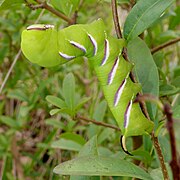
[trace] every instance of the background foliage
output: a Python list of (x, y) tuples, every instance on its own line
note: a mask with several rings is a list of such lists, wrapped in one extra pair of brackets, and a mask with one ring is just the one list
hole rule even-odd
[[(111, 169), (110, 165), (102, 159), (93, 159), (96, 154), (108, 157), (111, 162), (118, 158), (123, 162), (128, 163), (132, 160), (140, 160), (140, 164), (147, 170), (153, 179), (162, 179), (162, 174), (159, 167), (160, 165), (151, 140), (149, 136), (143, 136), (143, 145), (139, 148), (133, 151), (135, 157), (131, 157), (123, 153), (120, 147), (119, 140), (120, 133), (111, 128), (100, 126), (84, 121), (81, 116), (98, 121), (99, 123), (103, 122), (114, 125), (116, 124), (107, 106), (95, 75), (91, 68), (88, 68), (88, 62), (81, 57), (77, 63), (71, 63), (58, 67), (46, 69), (30, 63), (26, 59), (22, 54), (18, 55), (20, 47), (20, 36), (23, 29), (36, 22), (47, 24), (53, 24), (60, 28), (65, 27), (73, 23), (89, 23), (98, 18), (102, 18), (105, 22), (108, 33), (115, 36), (111, 6), (110, 0), (60, 0), (51, 0), (49, 3), (54, 9), (70, 19), (68, 23), (49, 11), (38, 8), (41, 2), (32, 0), (27, 1), (21, 0), (0, 0), (0, 82), (1, 86), (0, 93), (0, 175), (2, 179), (69, 179), (69, 176), (60, 176), (53, 173), (54, 167), (62, 162), (78, 157), (79, 164), (76, 167), (75, 171), (85, 167), (86, 160), (80, 158), (83, 154), (91, 156), (90, 163), (96, 161), (95, 165), (99, 164), (103, 164), (108, 176), (114, 176), (113, 171), (118, 166), (115, 161), (112, 170), (106, 169), (106, 166)], [(136, 77), (142, 84), (144, 91), (158, 96), (163, 104), (168, 103), (172, 106), (175, 128), (177, 149), (180, 149), (180, 135), (178, 130), (180, 115), (180, 66), (179, 61), (180, 53), (178, 43), (156, 51), (156, 47), (162, 44), (179, 38), (180, 33), (179, 30), (180, 8), (178, 1), (166, 1), (168, 9), (158, 6), (150, 7), (142, 0), (138, 0), (144, 3), (144, 8), (148, 8), (148, 13), (144, 15), (139, 13), (137, 9), (131, 9), (133, 6), (133, 1), (127, 0), (117, 0), (118, 4), (119, 16), (124, 35), (128, 40), (128, 53), (129, 57), (135, 64), (134, 73)], [(147, 104), (150, 117), (154, 120), (156, 125), (155, 132), (158, 137), (167, 167), (171, 160), (171, 153), (169, 135), (166, 126), (166, 121), (165, 117), (161, 111), (157, 111), (157, 107), (153, 104)], [(88, 175), (96, 175), (95, 177), (71, 176), (70, 180), (77, 179), (129, 179), (126, 177), (99, 177), (106, 174), (96, 174), (91, 171)], [(4, 79), (17, 56), (17, 61), (11, 72), (11, 73), (4, 87)], [(77, 175), (69, 172), (65, 173), (68, 169), (68, 163), (60, 167), (62, 174)], [(134, 20), (137, 14), (142, 17), (144, 24), (143, 26)], [(127, 141), (127, 148), (132, 149), (133, 143), (131, 137)], [(119, 167), (118, 171), (120, 176), (125, 176), (123, 168)], [(145, 179), (145, 175), (136, 169), (139, 178)], [(170, 178), (172, 178), (170, 167), (168, 167)], [(77, 111), (80, 115), (79, 118), (75, 118)], [(152, 84), (145, 84), (148, 80)], [(126, 175), (130, 177), (130, 170)], [(157, 19), (155, 20), (152, 25), (152, 19)], [(83, 163), (84, 167), (78, 166)], [(132, 168), (131, 164), (126, 167)], [(137, 37), (140, 34), (141, 39)], [(127, 22), (125, 21), (128, 14)]]

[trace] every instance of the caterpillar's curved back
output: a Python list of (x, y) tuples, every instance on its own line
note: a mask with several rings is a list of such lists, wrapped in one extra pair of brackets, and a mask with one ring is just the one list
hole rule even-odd
[[(145, 117), (140, 108), (138, 103), (133, 103), (134, 98), (136, 97), (137, 93), (141, 91), (141, 85), (137, 83), (133, 83), (129, 77), (129, 74), (133, 66), (132, 64), (124, 60), (121, 54), (122, 49), (125, 43), (121, 38), (121, 40), (111, 37), (106, 34), (103, 21), (99, 19), (91, 24), (85, 25), (73, 25), (67, 28), (58, 31), (51, 25), (32, 25), (22, 32), (22, 42), (21, 46), (24, 54), (29, 60), (42, 66), (47, 67), (65, 63), (80, 56), (86, 56), (94, 68), (102, 88), (110, 109), (118, 124), (123, 134), (122, 142), (124, 141), (124, 137), (131, 136), (137, 136), (151, 132), (154, 124)], [(126, 151), (125, 146), (124, 149)]]

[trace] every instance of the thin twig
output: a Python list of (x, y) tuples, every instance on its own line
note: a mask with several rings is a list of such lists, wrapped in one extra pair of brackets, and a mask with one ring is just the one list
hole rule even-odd
[(21, 49), (20, 49), (14, 59), (12, 64), (11, 65), (4, 79), (0, 88), (0, 93), (2, 93), (2, 91), (11, 73), (15, 65), (21, 54)]
[(148, 102), (152, 102), (156, 104), (156, 106), (157, 104), (159, 108), (163, 111), (163, 105), (159, 99), (155, 96), (151, 94), (145, 94), (141, 95), (138, 95), (134, 101), (134, 103), (137, 102), (145, 102), (143, 103)]
[[(111, 0), (112, 7), (112, 11), (113, 17), (116, 33), (118, 38), (122, 38), (121, 28), (119, 22), (117, 8), (117, 4), (116, 0)], [(138, 142), (142, 142), (142, 136), (138, 136), (137, 138), (133, 138), (133, 149), (137, 149), (136, 148), (141, 146), (142, 145)], [(150, 119), (149, 116), (148, 112), (147, 111), (147, 107), (146, 109), (145, 103), (141, 102), (140, 101), (140, 106), (142, 110), (142, 111), (147, 118)], [(128, 59), (127, 48), (124, 47), (122, 51), (122, 55), (126, 61), (130, 61)], [(131, 71), (130, 73), (130, 77), (133, 82), (136, 82), (136, 79), (133, 73)], [(136, 162), (137, 165), (140, 162)], [(138, 94), (139, 96), (139, 93)]]
[[(8, 71), (4, 79), (0, 88), (0, 94), (1, 94), (4, 87), (13, 69), (16, 63), (20, 56), (22, 51), (21, 50), (20, 48), (14, 59), (12, 64), (11, 65), (11, 66)], [(35, 22), (35, 24), (38, 23), (39, 20), (43, 14), (44, 13), (44, 9), (43, 9), (37, 18)]]
[(116, 0), (111, 0), (112, 7), (112, 11), (114, 23), (116, 32), (118, 38), (122, 38), (122, 35), (120, 26), (118, 16), (117, 8), (117, 4)]
[(73, 20), (67, 17), (67, 16), (60, 12), (55, 9), (47, 4), (46, 1), (42, 2), (41, 0), (36, 0), (36, 2), (40, 5), (39, 8), (43, 8), (54, 14), (62, 19), (70, 24), (73, 24)]
[(152, 55), (153, 54), (160, 50), (162, 50), (162, 49), (167, 47), (180, 41), (180, 37), (177, 38), (167, 42), (152, 49), (151, 50)]
[(75, 119), (79, 119), (87, 122), (90, 122), (97, 125), (106, 127), (117, 130), (118, 131), (120, 131), (120, 129), (116, 126), (102, 122), (91, 119), (89, 119), (85, 117), (80, 115), (76, 115)]
[(164, 107), (164, 114), (166, 115), (167, 119), (167, 128), (169, 132), (170, 141), (171, 149), (171, 153), (172, 159), (170, 163), (171, 169), (172, 169), (173, 177), (174, 180), (179, 180), (180, 178), (180, 165), (178, 161), (177, 155), (176, 144), (174, 130), (173, 124), (174, 118), (173, 120), (172, 112), (171, 108), (169, 104), (165, 104)]
[(156, 137), (155, 138), (154, 133), (152, 133), (152, 137), (154, 145), (155, 148), (158, 155), (158, 156), (160, 163), (164, 179), (165, 180), (169, 180), (169, 178), (167, 168), (166, 168), (164, 159), (161, 148), (158, 141), (158, 137)]

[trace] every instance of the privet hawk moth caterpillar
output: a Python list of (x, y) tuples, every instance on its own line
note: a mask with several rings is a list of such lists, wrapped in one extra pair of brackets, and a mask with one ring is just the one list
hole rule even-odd
[(133, 67), (133, 65), (125, 60), (121, 54), (123, 46), (125, 44), (123, 39), (117, 39), (107, 35), (103, 21), (100, 19), (90, 24), (84, 25), (73, 25), (58, 31), (54, 27), (53, 25), (32, 25), (22, 32), (22, 38), (21, 47), (24, 54), (30, 61), (44, 67), (49, 67), (54, 66), (68, 62), (71, 60), (81, 56), (87, 57), (94, 68), (102, 88), (109, 107), (121, 130), (123, 135), (121, 139), (123, 149), (127, 154), (128, 152), (125, 146), (125, 137), (143, 135), (151, 132), (153, 128), (153, 123), (144, 116), (138, 103), (133, 103), (137, 93), (141, 91), (141, 85), (138, 83), (133, 83), (130, 78), (129, 74)]

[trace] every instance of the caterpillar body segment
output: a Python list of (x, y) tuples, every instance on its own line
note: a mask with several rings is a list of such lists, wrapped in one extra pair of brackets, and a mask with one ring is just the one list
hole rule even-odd
[(133, 103), (137, 93), (141, 91), (141, 85), (137, 83), (133, 83), (128, 75), (134, 66), (130, 62), (125, 61), (121, 54), (122, 49), (125, 45), (124, 40), (115, 38), (107, 35), (105, 31), (105, 27), (102, 20), (98, 20), (88, 25), (73, 25), (58, 31), (50, 25), (40, 25), (38, 30), (38, 25), (29, 27), (23, 31), (21, 47), (24, 54), (30, 61), (44, 67), (49, 67), (68, 62), (81, 56), (85, 56), (88, 58), (89, 62), (94, 68), (102, 88), (104, 95), (109, 107), (121, 130), (122, 131), (123, 149), (127, 150), (124, 145), (125, 137), (142, 135), (151, 132), (153, 128), (153, 123), (144, 116), (138, 103)]
[[(21, 43), (21, 47), (24, 55), (32, 62), (44, 67), (48, 66), (49, 67), (58, 65), (66, 62), (63, 58), (59, 61), (56, 60), (61, 58), (59, 58), (59, 54), (57, 54), (58, 50), (58, 45), (57, 41), (54, 41), (54, 39), (57, 39), (57, 31), (53, 28), (47, 28), (49, 29), (44, 28), (48, 25), (32, 25), (22, 32)], [(48, 53), (50, 49), (52, 53)], [(53, 59), (53, 61), (50, 61), (50, 59)]]

